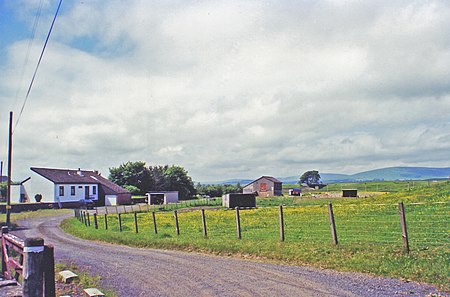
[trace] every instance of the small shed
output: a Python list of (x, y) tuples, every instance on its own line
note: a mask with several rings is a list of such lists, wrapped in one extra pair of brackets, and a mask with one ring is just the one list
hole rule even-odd
[(241, 207), (249, 208), (252, 207), (256, 207), (256, 195), (253, 193), (241, 194), (243, 193), (229, 193), (231, 194), (226, 194), (222, 196), (222, 206), (230, 208)]
[(342, 197), (358, 197), (357, 190), (358, 189), (343, 189), (342, 192)]
[(299, 188), (292, 188), (294, 189), (289, 189), (289, 196), (301, 196), (301, 189)]
[(172, 203), (177, 203), (179, 199), (178, 198), (178, 191), (153, 191), (147, 193), (148, 200), (148, 204), (153, 205), (158, 205)]

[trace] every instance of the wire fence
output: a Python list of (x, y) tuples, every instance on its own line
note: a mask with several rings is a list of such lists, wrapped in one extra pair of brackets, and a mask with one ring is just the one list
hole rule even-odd
[(139, 212), (167, 211), (176, 210), (184, 208), (199, 207), (203, 206), (207, 207), (212, 206), (222, 206), (222, 198), (200, 198), (202, 199), (183, 200), (176, 203), (158, 204), (152, 204), (152, 205), (145, 203), (130, 205), (123, 205), (105, 206), (104, 208), (106, 213), (109, 214), (126, 213), (138, 211)]
[[(217, 238), (227, 240), (239, 237), (239, 231), (242, 239), (265, 241), (308, 242), (314, 244), (325, 244), (330, 243), (348, 245), (368, 244), (373, 245), (388, 245), (409, 250), (409, 246), (414, 249), (425, 249), (429, 247), (450, 247), (450, 202), (404, 204), (404, 230), (402, 224), (402, 217), (399, 204), (359, 204), (308, 206), (266, 207), (245, 210), (220, 208), (203, 210), (205, 225), (202, 219), (202, 212), (196, 208), (186, 212), (173, 207), (173, 212), (150, 207), (135, 209), (133, 211), (102, 214), (95, 213), (95, 221), (92, 213), (86, 211), (76, 210), (75, 215), (84, 225), (115, 232), (132, 232), (149, 235), (156, 233), (162, 237), (185, 236), (192, 238), (200, 238), (207, 234), (208, 238)], [(119, 211), (120, 207), (114, 209)]]

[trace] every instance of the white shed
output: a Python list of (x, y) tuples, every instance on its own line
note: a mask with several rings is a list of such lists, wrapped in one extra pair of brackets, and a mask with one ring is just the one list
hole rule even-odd
[(148, 200), (148, 204), (156, 204), (156, 205), (160, 204), (177, 203), (179, 199), (178, 198), (178, 191), (153, 191), (147, 193)]

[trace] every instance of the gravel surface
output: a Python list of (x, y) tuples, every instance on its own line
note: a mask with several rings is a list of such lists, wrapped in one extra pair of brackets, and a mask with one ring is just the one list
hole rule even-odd
[(87, 241), (65, 234), (58, 226), (65, 216), (35, 219), (19, 222), (24, 229), (12, 232), (21, 237), (43, 237), (46, 244), (54, 244), (56, 261), (63, 262), (73, 262), (82, 269), (87, 269), (93, 275), (100, 275), (102, 279), (101, 283), (106, 288), (114, 288), (119, 296), (423, 296), (437, 292), (434, 287), (413, 282), (405, 282), (395, 279), (371, 277), (363, 274), (338, 272), (307, 267), (267, 264), (259, 263), (245, 260), (173, 251), (134, 248)]

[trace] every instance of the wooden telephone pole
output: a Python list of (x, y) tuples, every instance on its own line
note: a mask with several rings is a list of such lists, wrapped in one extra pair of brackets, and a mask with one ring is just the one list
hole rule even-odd
[(9, 129), (9, 136), (8, 157), (8, 170), (7, 191), (7, 195), (6, 216), (6, 222), (7, 226), (10, 226), (10, 222), (11, 204), (11, 180), (12, 160), (12, 127), (13, 117), (13, 113), (11, 110), (10, 114)]

